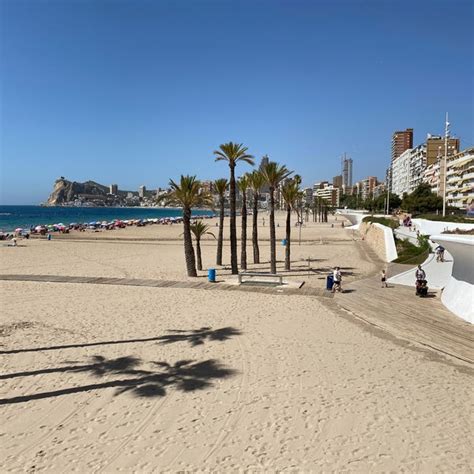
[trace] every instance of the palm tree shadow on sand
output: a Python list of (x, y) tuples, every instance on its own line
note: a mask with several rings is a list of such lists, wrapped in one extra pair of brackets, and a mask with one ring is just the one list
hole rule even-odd
[(224, 341), (229, 339), (234, 336), (237, 336), (242, 334), (241, 330), (231, 327), (225, 327), (214, 330), (210, 327), (201, 327), (203, 328), (192, 330), (169, 330), (172, 334), (161, 336), (157, 338), (161, 344), (168, 344), (178, 342), (188, 342), (193, 346), (199, 345), (203, 344), (206, 340), (211, 341)]
[(180, 360), (173, 364), (161, 361), (149, 363), (159, 370), (147, 370), (137, 368), (143, 362), (139, 359), (131, 356), (114, 359), (107, 359), (101, 356), (93, 356), (89, 364), (61, 367), (55, 370), (47, 369), (49, 373), (53, 371), (60, 372), (85, 372), (95, 377), (102, 377), (115, 374), (123, 378), (97, 383), (51, 391), (0, 399), (0, 405), (6, 405), (56, 397), (65, 395), (109, 388), (116, 388), (115, 396), (128, 392), (138, 397), (152, 397), (165, 396), (170, 387), (185, 392), (200, 390), (213, 386), (214, 381), (231, 377), (238, 373), (234, 369), (228, 368), (215, 359), (210, 359), (200, 362), (196, 362), (192, 360)]

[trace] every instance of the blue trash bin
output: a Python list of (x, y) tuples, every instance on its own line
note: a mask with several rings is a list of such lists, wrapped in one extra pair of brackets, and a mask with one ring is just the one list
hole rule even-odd
[(332, 274), (327, 276), (326, 287), (327, 290), (332, 290), (333, 284), (333, 276)]
[(285, 239), (284, 238), (281, 242), (283, 246), (286, 246), (287, 244), (287, 240)]
[(212, 268), (210, 269), (208, 269), (208, 281), (211, 282), (215, 282), (216, 280), (216, 269)]

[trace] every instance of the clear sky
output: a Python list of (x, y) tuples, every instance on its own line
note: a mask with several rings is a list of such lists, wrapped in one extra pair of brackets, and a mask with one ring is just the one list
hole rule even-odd
[[(117, 183), (121, 189), (135, 189), (142, 184), (153, 189), (184, 173), (197, 174), (201, 180), (228, 176), (225, 163), (214, 163), (212, 151), (225, 141), (243, 142), (258, 159), (264, 154), (301, 174), (305, 185), (340, 174), (340, 156), (345, 152), (354, 159), (354, 179), (375, 175), (382, 179), (390, 157), (391, 134), (397, 129), (415, 128), (415, 144), (423, 142), (427, 133), (443, 134), (445, 111), (449, 111), (452, 130), (465, 148), (474, 144), (473, 101), (473, 4), (471, 0), (326, 1), (274, 0), (229, 1), (179, 0), (160, 1), (72, 0), (1, 0), (1, 189), (0, 204), (36, 204), (46, 199), (57, 176), (79, 181), (91, 179), (104, 184)], [(250, 170), (243, 164), (239, 172)]]

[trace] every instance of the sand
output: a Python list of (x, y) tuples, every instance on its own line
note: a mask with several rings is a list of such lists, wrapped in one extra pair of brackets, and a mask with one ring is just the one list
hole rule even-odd
[[(472, 371), (469, 366), (430, 358), (423, 353), (374, 334), (367, 328), (340, 316), (330, 299), (313, 297), (202, 290), (1, 281), (0, 363), (2, 368), (0, 396), (0, 455), (3, 472), (174, 472), (188, 470), (227, 472), (246, 470), (253, 472), (472, 472), (472, 455)], [(26, 247), (0, 249), (0, 273), (112, 276), (134, 278), (186, 279), (181, 244), (177, 239), (179, 227), (152, 227), (113, 232), (115, 242), (107, 233), (91, 238), (25, 242)], [(352, 269), (354, 279), (371, 273), (378, 265), (368, 261), (348, 232), (317, 223), (303, 230), (310, 242), (295, 250), (295, 264), (308, 253), (316, 270), (339, 263)], [(215, 243), (205, 245), (205, 267), (213, 263)], [(308, 279), (313, 286), (323, 285), (324, 272), (313, 271)], [(159, 241), (135, 240), (158, 237)], [(316, 243), (321, 238), (332, 243)]]

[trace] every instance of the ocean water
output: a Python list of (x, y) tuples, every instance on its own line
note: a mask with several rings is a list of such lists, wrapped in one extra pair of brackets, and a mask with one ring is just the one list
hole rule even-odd
[[(62, 223), (66, 225), (73, 223), (86, 223), (96, 221), (111, 221), (115, 219), (128, 220), (137, 219), (173, 217), (180, 217), (182, 214), (181, 209), (159, 208), (111, 208), (61, 207), (21, 206), (0, 206), (0, 231), (11, 231), (19, 227), (28, 229), (32, 226)], [(197, 216), (214, 214), (209, 210), (193, 210), (193, 215)]]

